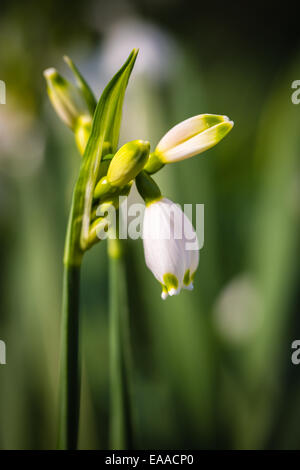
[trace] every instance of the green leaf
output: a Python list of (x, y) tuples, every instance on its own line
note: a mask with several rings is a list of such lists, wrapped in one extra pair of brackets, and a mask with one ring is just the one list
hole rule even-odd
[(119, 136), (122, 108), (125, 92), (129, 78), (134, 65), (138, 51), (134, 49), (122, 67), (112, 79), (105, 89), (99, 101), (95, 112), (90, 136), (83, 157), (78, 179), (74, 189), (72, 205), (69, 221), (64, 260), (66, 264), (80, 264), (83, 253), (87, 248), (92, 200), (102, 155), (104, 141), (111, 143), (113, 154), (116, 150)]

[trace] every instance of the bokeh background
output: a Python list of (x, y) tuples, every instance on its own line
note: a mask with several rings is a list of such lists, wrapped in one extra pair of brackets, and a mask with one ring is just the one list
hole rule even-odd
[[(0, 449), (48, 449), (56, 446), (59, 343), (63, 244), (72, 190), (80, 162), (71, 132), (61, 124), (48, 102), (42, 72), (51, 65), (68, 74), (61, 57), (66, 53), (74, 59), (99, 98), (105, 84), (135, 46), (141, 51), (127, 92), (120, 143), (136, 138), (149, 139), (153, 146), (173, 124), (198, 113), (226, 114), (236, 122), (233, 131), (218, 146), (200, 156), (163, 169), (156, 177), (166, 196), (180, 203), (205, 203), (205, 240), (194, 290), (162, 302), (159, 285), (145, 266), (141, 240), (127, 243), (127, 277), (129, 288), (131, 334), (134, 364), (134, 400), (137, 426), (136, 449), (300, 449), (300, 368), (291, 363), (291, 341), (300, 339), (299, 286), (300, 106), (291, 104), (292, 82), (300, 77), (300, 44), (298, 12), (290, 1), (269, 8), (265, 2), (253, 1), (251, 7), (240, 2), (215, 2), (170, 0), (50, 1), (0, 1), (0, 79), (7, 83), (6, 105), (0, 105), (0, 337), (7, 345), (7, 365), (0, 365)], [(108, 280), (105, 244), (99, 244), (85, 257), (82, 276), (82, 331), (83, 381), (79, 447), (85, 449), (107, 449), (109, 396), (108, 381)]]

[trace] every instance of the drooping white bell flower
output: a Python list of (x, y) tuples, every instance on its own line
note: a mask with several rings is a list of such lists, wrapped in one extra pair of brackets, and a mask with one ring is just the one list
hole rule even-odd
[(214, 146), (226, 136), (232, 128), (234, 124), (227, 116), (210, 114), (202, 114), (190, 118), (176, 125), (167, 132), (159, 142), (155, 150), (151, 155), (145, 169), (149, 174), (154, 173), (165, 164), (180, 161), (201, 153), (209, 149)]
[[(199, 262), (199, 255), (197, 237), (192, 225), (189, 220), (178, 205), (165, 198), (161, 198), (146, 206), (143, 225), (143, 240), (146, 265), (153, 273), (162, 286), (162, 298), (179, 294), (181, 288), (193, 289), (192, 281)], [(192, 246), (193, 249), (188, 249)]]

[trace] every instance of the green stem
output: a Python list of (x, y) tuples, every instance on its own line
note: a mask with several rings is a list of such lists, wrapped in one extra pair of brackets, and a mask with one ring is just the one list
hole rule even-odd
[(61, 366), (60, 403), (59, 449), (76, 449), (78, 433), (79, 411), (80, 387), (79, 356), (79, 301), (80, 279), (80, 265), (76, 265), (64, 264), (63, 294), (62, 331)]
[(109, 440), (110, 448), (119, 450), (126, 449), (132, 449), (132, 417), (131, 394), (131, 360), (129, 334), (126, 283), (125, 268), (122, 248), (120, 239), (108, 239), (108, 245), (110, 284), (110, 392), (110, 429)]

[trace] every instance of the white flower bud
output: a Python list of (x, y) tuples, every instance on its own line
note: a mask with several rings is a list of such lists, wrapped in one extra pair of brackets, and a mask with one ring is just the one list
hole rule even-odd
[(151, 174), (157, 171), (165, 164), (180, 161), (201, 153), (214, 146), (224, 138), (232, 128), (234, 124), (227, 116), (208, 114), (202, 114), (190, 118), (178, 124), (168, 131), (158, 144), (155, 150), (151, 155), (147, 164), (144, 169)]

